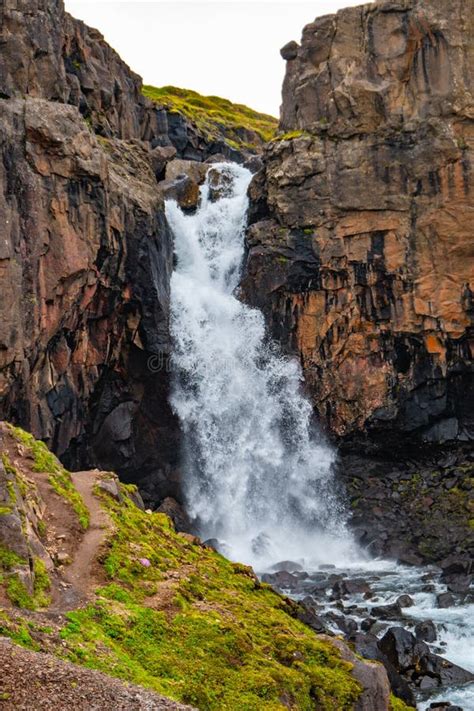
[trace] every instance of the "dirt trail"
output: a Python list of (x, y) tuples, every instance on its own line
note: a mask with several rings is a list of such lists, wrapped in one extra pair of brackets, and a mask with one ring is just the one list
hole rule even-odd
[(74, 591), (86, 597), (90, 596), (99, 582), (97, 578), (97, 558), (99, 551), (105, 540), (107, 532), (111, 530), (113, 524), (107, 514), (101, 506), (100, 502), (93, 492), (93, 488), (98, 480), (93, 471), (82, 471), (71, 474), (75, 487), (81, 495), (89, 511), (90, 517), (90, 524), (74, 554), (73, 562), (65, 568), (63, 575), (64, 580), (71, 585)]

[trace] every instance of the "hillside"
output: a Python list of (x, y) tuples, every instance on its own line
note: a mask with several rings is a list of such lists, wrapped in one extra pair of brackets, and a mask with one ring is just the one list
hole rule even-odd
[(146, 85), (142, 89), (144, 96), (158, 105), (164, 106), (172, 112), (182, 115), (192, 122), (196, 127), (209, 141), (216, 140), (223, 137), (227, 143), (237, 149), (257, 150), (262, 148), (265, 142), (269, 141), (275, 134), (278, 124), (277, 118), (257, 112), (252, 109), (240, 104), (235, 104), (226, 99), (214, 96), (204, 96), (194, 91), (170, 86), (158, 88)]
[[(201, 709), (277, 710), (286, 708), (331, 710), (366, 709), (357, 699), (385, 697), (385, 705), (372, 708), (387, 708), (388, 686), (384, 670), (376, 664), (358, 661), (347, 648), (337, 649), (328, 637), (320, 637), (298, 620), (298, 606), (259, 581), (251, 569), (227, 560), (192, 536), (176, 533), (167, 516), (144, 510), (134, 487), (122, 485), (111, 472), (81, 472), (70, 475), (44, 445), (20, 429), (1, 424), (0, 510), (0, 634), (31, 650), (46, 653), (145, 687)], [(5, 699), (15, 708), (15, 694), (24, 692), (9, 685)]]

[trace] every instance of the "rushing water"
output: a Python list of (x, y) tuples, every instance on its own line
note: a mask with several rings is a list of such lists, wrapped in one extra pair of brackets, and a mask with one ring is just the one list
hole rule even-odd
[[(244, 249), (249, 171), (233, 164), (213, 165), (201, 190), (200, 206), (194, 214), (185, 216), (174, 201), (166, 202), (167, 217), (174, 234), (177, 265), (172, 278), (172, 310), (171, 327), (174, 346), (174, 386), (171, 404), (180, 419), (185, 437), (183, 470), (187, 510), (203, 538), (217, 538), (228, 557), (254, 565), (260, 572), (281, 559), (298, 560), (308, 571), (315, 570), (319, 563), (334, 563), (345, 577), (365, 576), (380, 602), (390, 602), (403, 592), (411, 593), (416, 605), (404, 611), (408, 628), (413, 621), (431, 619), (438, 625), (438, 652), (464, 668), (472, 668), (472, 604), (445, 609), (436, 608), (434, 593), (422, 592), (421, 570), (399, 566), (393, 562), (368, 560), (355, 546), (346, 528), (344, 511), (335, 492), (332, 471), (334, 455), (312, 424), (312, 408), (301, 390), (302, 374), (298, 363), (281, 355), (275, 344), (267, 337), (262, 314), (239, 301), (236, 295)], [(474, 686), (443, 691), (429, 701), (446, 698), (468, 709), (474, 709)], [(219, 196), (214, 195), (213, 184), (217, 177)], [(363, 601), (369, 615), (371, 602)], [(361, 604), (356, 598), (347, 602)]]
[[(188, 511), (194, 519), (202, 536), (217, 538), (224, 543), (230, 557), (256, 565), (297, 555), (317, 561), (345, 559), (352, 542), (345, 528), (343, 511), (333, 490), (333, 453), (313, 430), (311, 405), (301, 392), (301, 371), (298, 363), (281, 355), (275, 345), (267, 338), (262, 314), (239, 301), (234, 293), (238, 284), (243, 254), (250, 171), (233, 164), (221, 164), (210, 172), (201, 192), (201, 205), (194, 215), (184, 215), (174, 202), (167, 202), (167, 217), (174, 233), (177, 264), (172, 280), (172, 332), (176, 375), (172, 404), (180, 419), (185, 435), (185, 490)], [(220, 172), (223, 195), (215, 201), (209, 181)]]

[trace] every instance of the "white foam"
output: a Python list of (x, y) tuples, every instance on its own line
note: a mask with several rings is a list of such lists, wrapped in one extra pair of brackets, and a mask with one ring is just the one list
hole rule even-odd
[(175, 202), (167, 202), (166, 213), (175, 238), (177, 266), (172, 278), (172, 312), (171, 327), (174, 349), (175, 380), (171, 403), (181, 422), (185, 434), (186, 452), (184, 483), (188, 511), (196, 521), (202, 536), (218, 538), (226, 544), (230, 557), (261, 567), (281, 559), (294, 557), (315, 563), (347, 561), (356, 556), (363, 560), (346, 529), (344, 512), (333, 489), (333, 452), (313, 428), (311, 405), (301, 392), (302, 375), (298, 360), (283, 357), (267, 336), (262, 314), (239, 301), (233, 293), (238, 283), (243, 255), (250, 172), (234, 164), (219, 164), (216, 168), (224, 175), (229, 186), (225, 195), (215, 202), (210, 199), (208, 180), (201, 190), (201, 203), (195, 215), (184, 215)]

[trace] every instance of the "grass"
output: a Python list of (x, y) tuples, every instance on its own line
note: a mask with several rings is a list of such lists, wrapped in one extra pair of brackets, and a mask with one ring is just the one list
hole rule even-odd
[(165, 106), (170, 110), (183, 115), (194, 124), (207, 140), (215, 140), (223, 137), (226, 142), (234, 148), (254, 150), (274, 137), (278, 124), (277, 118), (257, 112), (241, 104), (235, 104), (226, 99), (214, 96), (203, 96), (194, 91), (168, 86), (157, 88), (150, 86), (143, 86), (143, 94), (157, 104)]
[(28, 448), (34, 460), (33, 467), (33, 471), (47, 473), (49, 482), (58, 495), (62, 496), (71, 506), (76, 514), (82, 528), (86, 530), (89, 525), (89, 512), (81, 496), (74, 486), (70, 473), (65, 470), (57, 459), (48, 449), (44, 442), (37, 440), (30, 434), (18, 427), (8, 425), (10, 431), (17, 440)]
[(127, 499), (120, 505), (105, 494), (103, 498), (116, 527), (102, 561), (109, 583), (99, 590), (96, 602), (68, 614), (68, 622), (61, 635), (70, 659), (195, 705), (202, 711), (264, 709), (271, 711), (284, 710), (284, 699), (303, 711), (316, 708), (322, 711), (351, 709), (360, 693), (360, 687), (350, 674), (351, 666), (342, 660), (333, 645), (317, 638), (314, 633), (293, 617), (295, 606), (258, 581), (248, 567), (235, 564), (177, 534), (165, 515), (143, 513)]
[[(268, 585), (260, 583), (250, 568), (229, 561), (191, 537), (176, 533), (169, 519), (163, 514), (143, 512), (130, 499), (132, 488), (122, 485), (123, 500), (119, 502), (97, 487), (95, 491), (112, 520), (113, 527), (99, 561), (103, 569), (104, 583), (89, 604), (69, 612), (60, 627), (49, 631), (33, 623), (32, 613), (0, 614), (0, 633), (29, 648), (46, 650), (85, 666), (146, 687), (197, 707), (202, 711), (283, 711), (288, 708), (303, 711), (350, 711), (360, 695), (361, 687), (351, 674), (352, 665), (341, 658), (338, 650), (296, 619), (297, 604), (275, 593)], [(42, 560), (34, 559), (35, 580), (33, 594), (28, 594), (14, 570), (27, 562), (4, 548), (0, 548), (0, 575), (4, 576), (8, 594), (13, 603), (30, 611), (48, 604), (50, 581)], [(56, 459), (46, 456), (44, 446), (37, 447), (30, 435), (19, 431), (16, 436), (33, 452), (35, 465), (53, 475), (63, 471)], [(391, 711), (405, 711), (407, 707), (394, 698)]]

